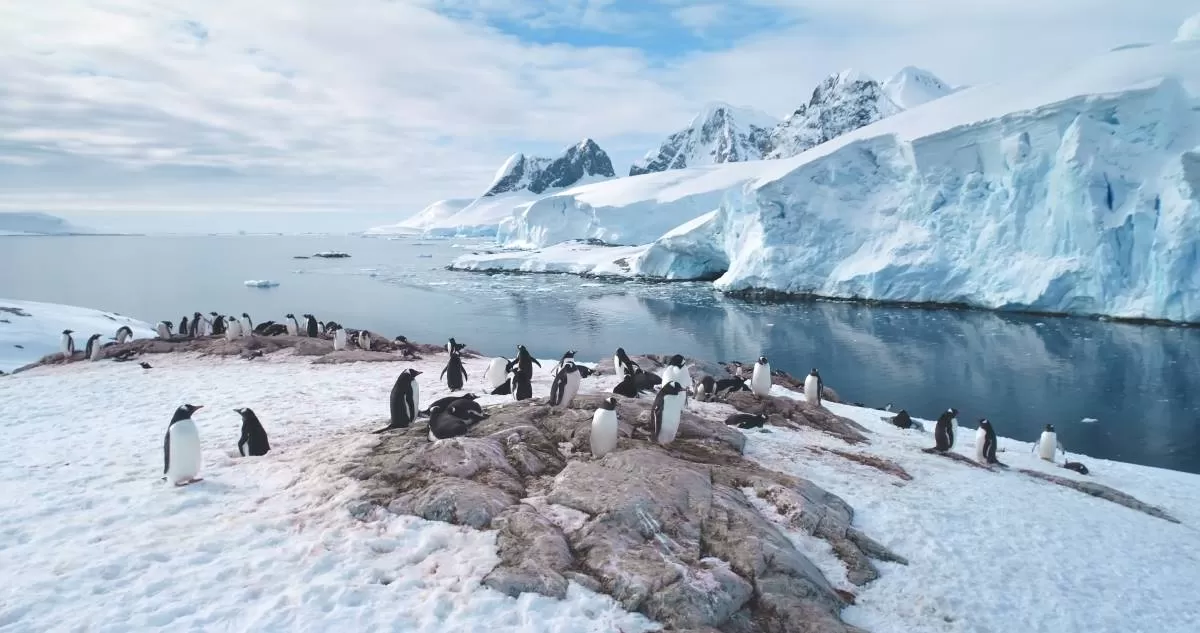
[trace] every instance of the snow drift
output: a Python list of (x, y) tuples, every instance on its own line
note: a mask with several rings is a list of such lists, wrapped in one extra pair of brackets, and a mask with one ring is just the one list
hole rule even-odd
[(72, 329), (77, 351), (82, 351), (91, 334), (101, 334), (101, 343), (110, 343), (120, 326), (129, 326), (135, 338), (149, 338), (157, 335), (150, 324), (113, 313), (79, 307), (49, 303), (0, 299), (0, 371), (9, 372), (60, 351), (60, 341), (62, 330)]
[[(509, 246), (541, 247), (568, 239), (593, 238), (629, 245), (653, 242), (633, 272), (673, 278), (716, 277), (719, 289), (914, 302), (963, 303), (980, 307), (1196, 322), (1200, 317), (1200, 163), (1200, 108), (1200, 40), (1118, 49), (1065, 69), (1044, 72), (1016, 81), (963, 89), (848, 133), (789, 159), (720, 165), (639, 176), (567, 191), (530, 204), (501, 235)], [(681, 227), (711, 211), (708, 219)]]

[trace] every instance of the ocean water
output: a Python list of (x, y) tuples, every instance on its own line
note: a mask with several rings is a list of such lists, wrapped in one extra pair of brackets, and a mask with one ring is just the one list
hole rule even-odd
[[(1067, 452), (1200, 473), (1200, 329), (1166, 328), (1077, 319), (965, 311), (870, 307), (845, 303), (758, 304), (725, 298), (703, 283), (650, 284), (588, 280), (566, 275), (490, 275), (447, 271), (443, 267), (464, 250), (487, 248), (479, 243), (333, 236), (0, 237), (0, 297), (71, 304), (110, 310), (152, 322), (201, 312), (249, 313), (256, 323), (292, 312), (435, 344), (451, 336), (487, 354), (511, 356), (519, 342), (546, 359), (573, 348), (585, 362), (609, 357), (618, 345), (632, 353), (677, 353), (699, 358), (748, 361), (765, 354), (774, 366), (801, 375), (814, 366), (845, 401), (907, 409), (915, 416), (932, 419), (949, 406), (958, 408), (961, 426), (972, 428), (980, 417), (990, 418), (1000, 435), (1033, 441), (1045, 423), (1053, 423)], [(348, 259), (293, 259), (328, 249), (351, 253)], [(275, 279), (278, 288), (248, 288), (243, 280)]]

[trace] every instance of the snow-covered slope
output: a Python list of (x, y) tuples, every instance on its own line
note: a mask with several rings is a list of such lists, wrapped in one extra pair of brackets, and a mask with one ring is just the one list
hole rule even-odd
[(901, 109), (910, 109), (933, 100), (950, 94), (954, 90), (939, 78), (929, 71), (915, 67), (907, 66), (881, 84), (881, 91), (890, 101)]
[(366, 231), (367, 235), (400, 235), (417, 233), (429, 227), (434, 226), (460, 212), (475, 200), (471, 198), (456, 198), (436, 201), (415, 215), (397, 224), (375, 227)]
[(0, 212), (0, 235), (53, 235), (84, 234), (92, 232), (88, 229), (77, 226), (59, 217), (39, 212)]
[(630, 169), (629, 176), (683, 168), (762, 159), (771, 148), (770, 134), (780, 122), (768, 115), (749, 108), (736, 107), (725, 103), (711, 102), (694, 118), (687, 127), (670, 135), (659, 148), (649, 151), (642, 160), (634, 163)]
[[(1065, 68), (1038, 71), (1013, 81), (963, 89), (843, 135), (790, 159), (721, 165), (640, 176), (564, 192), (528, 206), (505, 235), (513, 246), (542, 247), (566, 239), (594, 237), (625, 244), (647, 243), (711, 210), (719, 211), (710, 220), (657, 243), (638, 261), (655, 265), (653, 273), (682, 279), (720, 275), (718, 288), (917, 302), (965, 303), (982, 307), (1200, 322), (1200, 231), (1200, 148), (1200, 40), (1116, 50)], [(694, 196), (665, 195), (685, 189)]]
[[(770, 144), (772, 148), (764, 157), (774, 159), (795, 156), (815, 146), (897, 113), (903, 109), (891, 100), (877, 81), (857, 71), (850, 69), (827, 77), (814, 90), (808, 103), (802, 105), (772, 132)], [(908, 83), (904, 78), (897, 83)]]
[(47, 355), (59, 352), (62, 330), (72, 329), (77, 351), (84, 351), (87, 339), (93, 334), (101, 334), (101, 343), (110, 343), (119, 327), (126, 325), (132, 329), (135, 338), (156, 337), (153, 327), (147, 323), (112, 313), (91, 309), (58, 304), (0, 299), (0, 371), (10, 372), (17, 368), (37, 361)]

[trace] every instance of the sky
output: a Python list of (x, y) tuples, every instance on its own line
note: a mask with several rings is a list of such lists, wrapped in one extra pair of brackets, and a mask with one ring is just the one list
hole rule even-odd
[(1022, 72), (1101, 53), (1121, 44), (1170, 40), (1181, 21), (1200, 10), (1200, 0), (748, 0), (256, 0), (57, 0), (0, 2), (0, 211), (44, 211), (82, 220), (127, 213), (130, 220), (174, 213), (341, 211), (405, 218), (437, 199), (479, 195), (509, 154), (556, 155), (585, 137), (594, 139), (610, 154), (618, 173), (687, 122), (709, 100), (753, 107), (782, 118), (806, 100), (821, 77), (853, 67), (881, 80), (908, 64), (928, 69), (952, 85), (974, 85), (1018, 77)]

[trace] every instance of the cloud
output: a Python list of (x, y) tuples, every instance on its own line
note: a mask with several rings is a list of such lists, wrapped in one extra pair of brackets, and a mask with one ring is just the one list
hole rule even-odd
[(850, 65), (881, 77), (909, 64), (926, 67), (953, 83), (980, 83), (1097, 53), (1131, 41), (1169, 41), (1180, 21), (1195, 10), (1192, 0), (1160, 0), (1135, 6), (1122, 0), (982, 0), (966, 3), (955, 0), (740, 0), (721, 3), (644, 0), (342, 0), (179, 0), (65, 0), (0, 6), (0, 209), (164, 206), (395, 209), (398, 215), (415, 212), (433, 199), (478, 193), (510, 152), (555, 153), (585, 137), (595, 138), (621, 168), (687, 121), (704, 101), (720, 99), (784, 115), (806, 100), (820, 77)]

